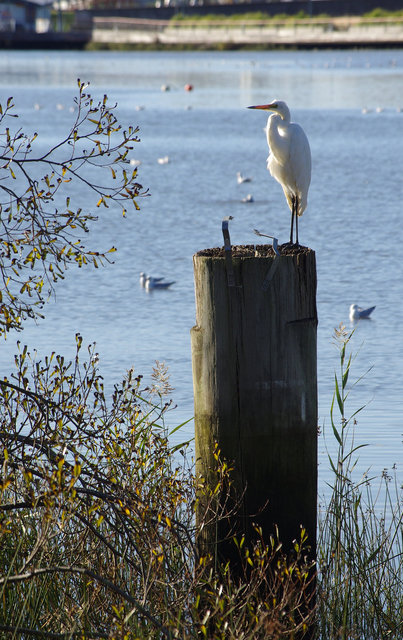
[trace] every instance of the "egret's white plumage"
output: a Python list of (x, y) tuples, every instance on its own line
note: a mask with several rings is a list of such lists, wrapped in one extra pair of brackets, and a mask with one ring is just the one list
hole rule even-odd
[(290, 243), (293, 243), (293, 227), (295, 218), (296, 234), (296, 241), (298, 245), (298, 216), (302, 215), (307, 205), (307, 199), (311, 176), (311, 155), (309, 143), (306, 134), (299, 124), (291, 122), (290, 112), (286, 102), (276, 100), (269, 104), (252, 106), (248, 108), (267, 110), (273, 112), (268, 119), (266, 129), (267, 140), (270, 152), (267, 162), (267, 167), (271, 174), (281, 185), (291, 211), (291, 224)]
[(370, 315), (375, 308), (375, 306), (368, 308), (364, 309), (360, 307), (356, 304), (352, 304), (350, 307), (350, 314), (349, 312), (350, 321), (356, 321), (362, 319), (368, 319)]

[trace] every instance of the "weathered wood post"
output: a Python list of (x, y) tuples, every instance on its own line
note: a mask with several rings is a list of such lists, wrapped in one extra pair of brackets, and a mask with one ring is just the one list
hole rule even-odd
[[(280, 247), (281, 256), (276, 257), (272, 247), (266, 245), (258, 247), (232, 247), (230, 270), (223, 249), (203, 250), (194, 256), (194, 267), (196, 306), (196, 324), (191, 331), (195, 416), (196, 473), (214, 486), (216, 461), (213, 447), (217, 442), (222, 454), (233, 466), (233, 483), (241, 499), (239, 507), (229, 521), (211, 522), (204, 527), (199, 540), (202, 553), (208, 551), (231, 560), (235, 546), (227, 542), (233, 533), (246, 535), (247, 540), (253, 535), (252, 522), (261, 526), (267, 541), (277, 525), (285, 549), (290, 548), (293, 540), (299, 537), (301, 524), (307, 531), (312, 557), (316, 555), (317, 465), (316, 272), (315, 253), (307, 248)], [(205, 506), (200, 502), (200, 517)]]

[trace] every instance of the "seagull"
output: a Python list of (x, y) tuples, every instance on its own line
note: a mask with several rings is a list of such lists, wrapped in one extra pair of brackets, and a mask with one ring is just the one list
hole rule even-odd
[(145, 288), (147, 291), (157, 289), (166, 289), (175, 283), (172, 281), (167, 282), (163, 281), (163, 278), (154, 278), (150, 276), (147, 276), (145, 282)]
[(158, 158), (158, 164), (164, 165), (162, 164), (168, 164), (169, 162), (169, 156), (166, 156)]
[(150, 276), (148, 276), (143, 272), (141, 272), (140, 275), (140, 279), (139, 279), (141, 287), (145, 287), (147, 279), (149, 279), (157, 283), (162, 281), (165, 279), (162, 277), (158, 277), (158, 278)]
[(362, 319), (369, 319), (369, 317), (372, 312), (375, 308), (375, 306), (365, 309), (364, 309), (360, 307), (356, 304), (352, 304), (350, 307), (350, 311), (349, 318), (350, 316), (350, 321), (356, 321)]
[(248, 195), (243, 198), (242, 197), (242, 202), (245, 203), (250, 203), (254, 202), (254, 199), (252, 195), (250, 194), (248, 194)]
[(240, 172), (237, 172), (237, 183), (240, 184), (248, 182), (251, 182), (251, 178), (243, 176)]

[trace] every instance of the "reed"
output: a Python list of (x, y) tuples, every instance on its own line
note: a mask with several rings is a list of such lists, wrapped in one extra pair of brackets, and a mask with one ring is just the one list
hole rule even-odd
[(330, 414), (332, 431), (337, 443), (337, 457), (328, 456), (334, 480), (329, 501), (320, 515), (318, 549), (318, 625), (320, 638), (345, 640), (354, 638), (370, 640), (403, 637), (403, 545), (402, 534), (403, 516), (401, 488), (398, 484), (395, 470), (390, 474), (385, 470), (381, 479), (369, 478), (368, 473), (361, 477), (355, 473), (358, 453), (363, 445), (355, 443), (355, 430), (357, 414), (362, 411), (363, 406), (347, 418), (347, 409), (349, 394), (355, 383), (350, 383), (352, 357), (347, 352), (352, 335), (341, 326), (334, 334), (339, 347), (340, 371), (335, 377), (335, 390)]

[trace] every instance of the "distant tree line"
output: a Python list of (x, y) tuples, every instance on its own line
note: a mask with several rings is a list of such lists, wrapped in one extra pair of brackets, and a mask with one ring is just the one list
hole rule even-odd
[(285, 14), (293, 15), (302, 11), (312, 16), (327, 14), (331, 16), (352, 15), (361, 15), (379, 8), (389, 11), (397, 11), (402, 10), (402, 0), (286, 0), (251, 2), (219, 2), (215, 0), (165, 0), (161, 0), (159, 8), (154, 0), (91, 0), (89, 4), (91, 13), (95, 15), (118, 15), (127, 17), (148, 18), (170, 18), (179, 10), (189, 15), (203, 15), (211, 13), (227, 16), (245, 12), (264, 12), (270, 15)]

